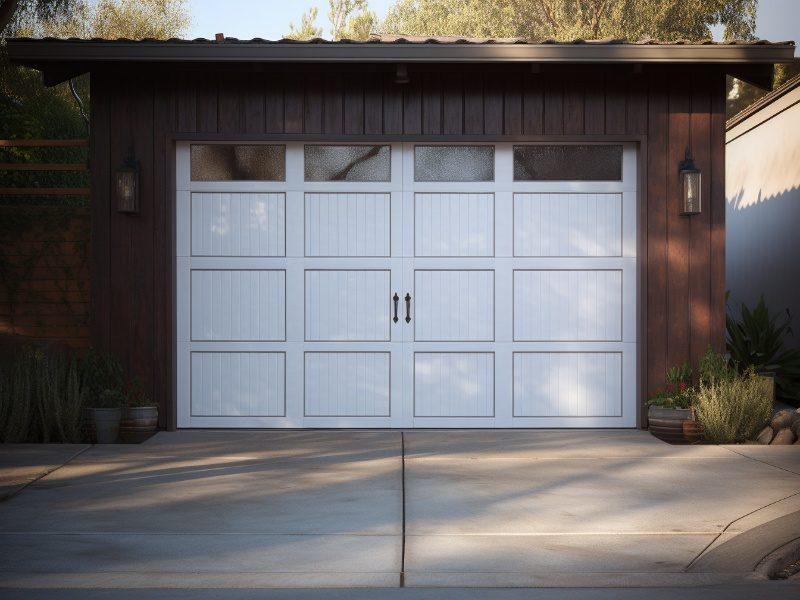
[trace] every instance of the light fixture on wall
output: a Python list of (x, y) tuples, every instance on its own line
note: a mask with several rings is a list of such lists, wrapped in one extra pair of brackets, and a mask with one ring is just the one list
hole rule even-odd
[(133, 214), (139, 213), (139, 164), (134, 157), (132, 148), (129, 148), (128, 155), (120, 167), (118, 167), (115, 173), (115, 184), (117, 208), (118, 212)]
[(701, 171), (695, 164), (692, 158), (689, 148), (687, 147), (685, 153), (685, 157), (679, 166), (679, 174), (681, 179), (682, 189), (682, 199), (681, 214), (686, 215), (701, 214)]

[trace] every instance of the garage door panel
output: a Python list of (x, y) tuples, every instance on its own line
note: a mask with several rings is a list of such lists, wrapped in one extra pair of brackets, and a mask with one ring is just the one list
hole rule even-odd
[(284, 270), (191, 270), (191, 333), (193, 341), (285, 341), (286, 274)]
[(515, 417), (618, 417), (622, 415), (622, 352), (595, 353), (589, 352), (515, 352), (513, 362), (513, 397)]
[(514, 341), (622, 341), (622, 285), (623, 279), (621, 270), (516, 270), (514, 274)]
[(305, 341), (390, 341), (391, 270), (306, 270), (305, 275)]
[(306, 193), (305, 198), (305, 255), (311, 257), (387, 257), (391, 255), (391, 202), (389, 193)]
[(193, 256), (285, 256), (286, 214), (286, 193), (192, 193), (191, 198), (191, 251)]
[(414, 270), (415, 307), (413, 311), (415, 320), (414, 339), (418, 341), (490, 341), (494, 339), (494, 272), (490, 270)]
[(514, 255), (521, 257), (549, 256), (553, 257), (582, 256), (622, 256), (622, 194), (574, 193), (543, 193), (539, 194), (514, 194)]
[(495, 410), (495, 370), (494, 353), (460, 352), (415, 352), (414, 357), (414, 417), (493, 417)]
[(191, 417), (285, 416), (285, 352), (192, 352), (190, 365), (191, 371)]
[(415, 256), (424, 257), (477, 257), (494, 255), (494, 194), (464, 193), (455, 193), (431, 194), (414, 194), (414, 232)]
[(304, 416), (317, 417), (390, 417), (391, 395), (391, 356), (389, 352), (354, 352), (305, 352)]

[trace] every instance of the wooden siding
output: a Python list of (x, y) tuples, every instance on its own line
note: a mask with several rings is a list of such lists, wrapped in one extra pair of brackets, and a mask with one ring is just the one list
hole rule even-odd
[[(710, 344), (718, 350), (724, 347), (724, 69), (713, 66), (648, 66), (638, 72), (631, 67), (575, 67), (537, 73), (522, 64), (503, 67), (461, 66), (410, 66), (410, 84), (394, 84), (392, 71), (374, 66), (330, 68), (258, 66), (245, 72), (208, 68), (182, 68), (180, 72), (97, 72), (92, 75), (93, 312), (92, 335), (94, 343), (119, 355), (129, 368), (145, 379), (162, 406), (162, 426), (174, 426), (173, 302), (174, 294), (174, 139), (350, 139), (536, 140), (627, 139), (641, 143), (639, 250), (641, 293), (640, 350), (642, 358), (641, 395), (662, 384), (667, 367), (688, 360), (696, 361)], [(110, 174), (132, 147), (141, 164), (142, 213), (131, 216), (115, 212), (110, 197)], [(678, 164), (689, 144), (703, 173), (704, 213), (690, 218), (679, 216)]]

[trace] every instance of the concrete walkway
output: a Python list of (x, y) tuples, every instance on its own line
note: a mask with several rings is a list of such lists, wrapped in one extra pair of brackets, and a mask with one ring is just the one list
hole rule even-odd
[[(800, 536), (800, 449), (796, 447), (713, 446), (671, 447), (638, 430), (422, 431), (405, 432), (287, 431), (190, 431), (159, 434), (142, 445), (60, 447), (63, 466), (54, 470), (51, 454), (46, 461), (41, 446), (0, 446), (0, 483), (15, 465), (42, 463), (24, 482), (49, 472), (0, 503), (0, 588), (221, 588), (480, 586), (590, 587), (759, 585), (758, 563), (775, 548)], [(800, 595), (800, 581), (781, 586)]]

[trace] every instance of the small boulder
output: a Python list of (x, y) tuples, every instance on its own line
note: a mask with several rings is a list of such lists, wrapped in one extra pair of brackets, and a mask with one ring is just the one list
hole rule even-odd
[(800, 438), (800, 419), (797, 419), (794, 423), (791, 428), (795, 435), (799, 438)]
[(774, 436), (774, 430), (768, 425), (760, 432), (756, 439), (759, 444), (766, 445), (770, 444)]
[(793, 432), (788, 428), (783, 428), (775, 434), (775, 436), (772, 442), (772, 445), (789, 445), (793, 444), (798, 439)]
[(798, 414), (795, 410), (781, 410), (774, 415), (770, 424), (775, 431), (778, 431), (782, 429), (791, 427), (798, 417)]

